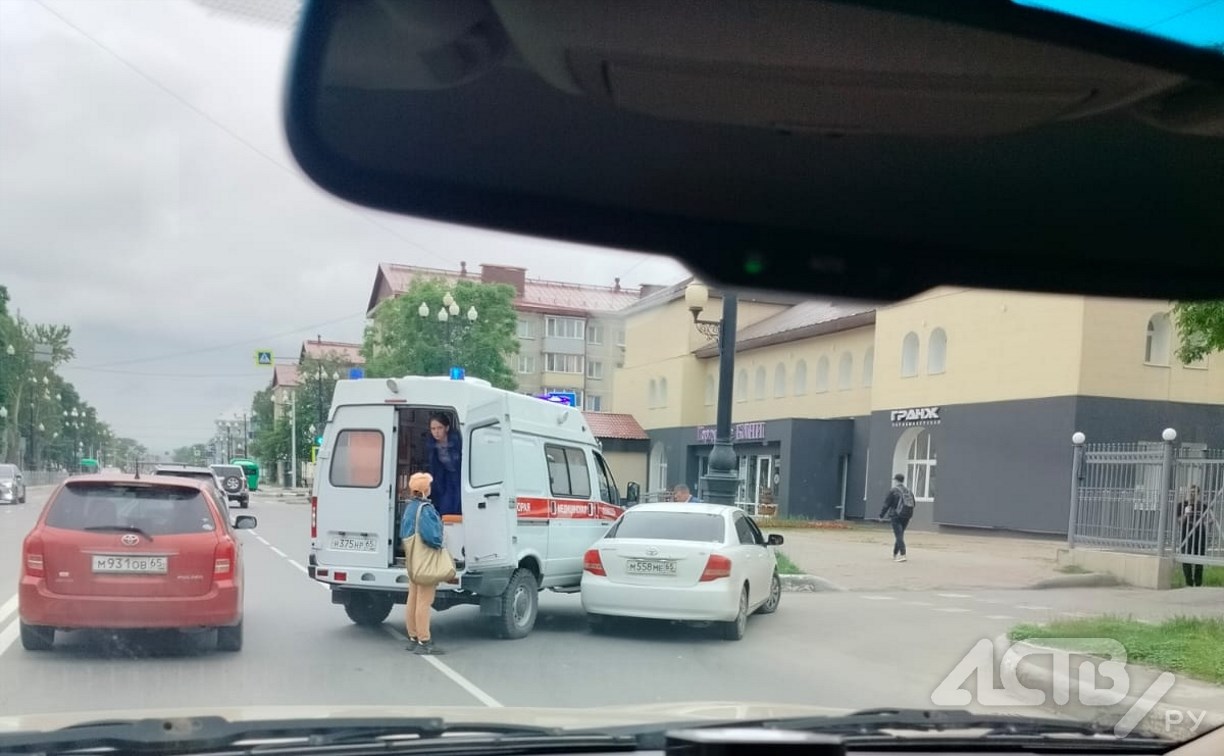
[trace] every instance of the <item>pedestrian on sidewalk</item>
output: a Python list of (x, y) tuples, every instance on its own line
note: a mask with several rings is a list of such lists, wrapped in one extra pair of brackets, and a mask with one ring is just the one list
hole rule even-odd
[(688, 486), (684, 484), (679, 484), (673, 488), (672, 501), (682, 503), (699, 503), (697, 499), (693, 497)]
[(898, 473), (893, 478), (893, 485), (885, 499), (884, 506), (879, 516), (880, 519), (888, 518), (891, 523), (895, 539), (893, 553), (893, 559), (897, 562), (903, 562), (907, 561), (904, 533), (913, 515), (915, 508), (915, 499), (912, 492), (905, 484), (905, 475)]
[(441, 518), (429, 499), (433, 477), (428, 473), (414, 473), (409, 480), (410, 498), (405, 508), (400, 525), (400, 537), (404, 547), (406, 567), (408, 571), (409, 587), (405, 613), (406, 629), (409, 641), (407, 650), (419, 655), (429, 655), (442, 653), (433, 643), (430, 627), (431, 613), (437, 585), (432, 576), (420, 574), (421, 565), (434, 556), (431, 552), (444, 551), (444, 528)]
[[(1181, 526), (1179, 554), (1201, 556), (1205, 555), (1209, 528), (1209, 524), (1214, 521), (1208, 508), (1201, 498), (1201, 490), (1197, 484), (1189, 487), (1187, 498), (1179, 504), (1179, 521)], [(1183, 562), (1182, 567), (1187, 587), (1201, 587), (1203, 583), (1203, 565)]]

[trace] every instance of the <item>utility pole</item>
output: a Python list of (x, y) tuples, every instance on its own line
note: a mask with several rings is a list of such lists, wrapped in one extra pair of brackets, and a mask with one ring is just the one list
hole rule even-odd
[(296, 391), (291, 393), (291, 442), (290, 446), (291, 458), (291, 465), (290, 480), (292, 489), (297, 489), (297, 460), (296, 447), (298, 439), (296, 435)]

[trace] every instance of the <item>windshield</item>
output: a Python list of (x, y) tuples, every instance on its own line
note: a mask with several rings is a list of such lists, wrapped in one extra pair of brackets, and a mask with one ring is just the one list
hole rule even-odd
[[(441, 208), (466, 204), (461, 174), (543, 193), (479, 205), (491, 225), (508, 213), (601, 230), (608, 247), (582, 246), (401, 215), (323, 191), (295, 153), (285, 102), (302, 3), (295, 0), (0, 0), (0, 479), (0, 537), (0, 734), (19, 716), (56, 715), (57, 723), (176, 716), (359, 716), (366, 712), (507, 720), (553, 709), (580, 710), (565, 726), (746, 716), (753, 706), (798, 715), (925, 709), (1127, 724), (1130, 705), (1155, 700), (1141, 727), (1180, 741), (1224, 723), (1224, 285), (1217, 300), (1173, 301), (1142, 290), (1126, 299), (942, 284), (896, 302), (848, 299), (813, 248), (806, 296), (728, 284), (652, 251), (663, 225), (593, 224), (586, 210), (625, 195), (712, 221), (712, 213), (823, 219), (836, 206), (830, 239), (970, 239), (991, 226), (971, 208), (980, 189), (1025, 184), (1103, 192), (1092, 139), (1150, 158), (1151, 173), (1220, 138), (1217, 90), (1188, 88), (1182, 74), (1119, 61), (1081, 72), (1058, 68), (1092, 56), (1026, 58), (1039, 47), (991, 29), (970, 38), (943, 20), (907, 47), (909, 21), (849, 23), (911, 3), (638, 3), (618, 14), (592, 2), (354, 3), (353, 23), (391, 13), (412, 50), (372, 29), (356, 33), (320, 85), (323, 103), (371, 102), (381, 121), (419, 138), (393, 174), (437, 181), (413, 190)], [(1223, 4), (1101, 2), (1040, 5), (1211, 45)], [(1032, 221), (1104, 228), (1123, 216), (1142, 223), (1151, 207), (1207, 206), (1220, 186), (1170, 180), (1113, 216), (1074, 218), (1054, 206), (1024, 205)], [(343, 145), (393, 151), (367, 113), (336, 111), (318, 122), (354, 138)], [(751, 250), (777, 242), (736, 223), (718, 227), (745, 249), (721, 274), (762, 272)], [(1051, 249), (1104, 279), (1117, 272), (1108, 247)], [(1172, 242), (1133, 262), (1155, 283), (1180, 252)], [(741, 155), (803, 155), (771, 183)], [(515, 118), (523, 91), (556, 131), (544, 136)], [(791, 193), (828, 170), (845, 179), (815, 202)], [(802, 16), (820, 21), (817, 39), (757, 24)], [(914, 209), (904, 220), (857, 205), (883, 193)], [(1069, 21), (1002, 2), (970, 5), (1056, 25)], [(191, 554), (164, 535), (206, 531), (217, 539)], [(703, 250), (713, 238), (676, 225), (674, 246)], [(598, 171), (539, 160), (577, 154), (603, 159)], [(614, 162), (596, 135), (617, 136), (635, 151)], [(900, 292), (898, 271), (881, 262), (868, 278)], [(1013, 152), (1044, 166), (1042, 174), (1013, 174)], [(693, 192), (707, 172), (743, 183)], [(939, 258), (936, 247), (905, 246), (909, 261)], [(561, 185), (567, 213), (539, 198)], [(1126, 669), (1124, 701), (1107, 688)], [(1014, 284), (1061, 286), (1055, 274)], [(760, 152), (724, 151), (742, 138)], [(531, 155), (502, 149), (534, 139)]]
[(1077, 17), (1105, 25), (1165, 38), (1179, 43), (1203, 48), (1224, 54), (1224, 4), (1214, 0), (1129, 0), (1123, 2), (1117, 0), (1013, 0), (1018, 4)]

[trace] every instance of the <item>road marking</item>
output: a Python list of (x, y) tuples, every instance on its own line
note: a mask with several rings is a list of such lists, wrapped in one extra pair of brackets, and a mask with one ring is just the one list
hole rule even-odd
[(961, 607), (939, 607), (934, 609), (934, 611), (949, 613), (967, 613), (971, 611), (971, 610)]
[(936, 595), (943, 598), (954, 598), (958, 599), (965, 598), (970, 598), (969, 594), (949, 593), (940, 593)]
[(992, 620), (1013, 620), (1014, 617), (1007, 615), (989, 615), (985, 618)]
[(18, 603), (18, 596), (15, 594), (1, 606), (0, 604), (0, 623), (6, 620), (8, 616), (16, 611)]
[(293, 566), (302, 572), (307, 574), (307, 571), (305, 567), (296, 561), (292, 559), (288, 559), (288, 562)]
[(1046, 606), (1039, 605), (1017, 604), (1016, 607), (1021, 609), (1037, 611), (1047, 611), (1051, 609), (1050, 607)]
[[(421, 656), (423, 660), (430, 664), (486, 706), (492, 708), (503, 708), (502, 704), (459, 673), (433, 656)], [(407, 637), (403, 633), (388, 625), (382, 625), (386, 632), (400, 642), (407, 642)]]
[(283, 558), (287, 558), (287, 554), (274, 546), (270, 546), (270, 548), (274, 553)]
[(928, 607), (933, 606), (930, 602), (918, 601), (907, 601), (903, 604), (910, 606)]
[(14, 643), (17, 639), (19, 635), (19, 620), (14, 620), (2, 630), (0, 630), (0, 655), (4, 654)]
[(889, 596), (862, 595), (861, 595), (861, 598), (865, 600), (884, 601), (891, 600), (895, 600), (895, 597)]

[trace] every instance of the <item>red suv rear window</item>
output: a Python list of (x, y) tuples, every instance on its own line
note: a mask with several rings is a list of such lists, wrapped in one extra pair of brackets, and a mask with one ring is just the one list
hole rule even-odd
[(211, 508), (199, 491), (186, 488), (143, 484), (88, 484), (66, 485), (50, 504), (45, 524), (49, 527), (81, 531), (115, 528), (137, 528), (150, 535), (190, 534), (215, 531), (217, 526)]

